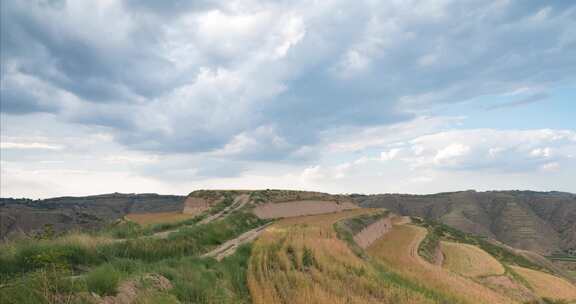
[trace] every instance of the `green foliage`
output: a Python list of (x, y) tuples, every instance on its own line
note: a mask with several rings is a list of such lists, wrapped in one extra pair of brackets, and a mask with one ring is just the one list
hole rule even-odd
[(251, 249), (251, 245), (244, 245), (239, 247), (235, 254), (225, 258), (219, 262), (210, 258), (184, 258), (177, 260), (171, 260), (161, 263), (156, 267), (156, 271), (171, 280), (175, 288), (169, 292), (173, 293), (181, 302), (188, 303), (251, 303), (250, 298), (250, 294), (247, 286), (246, 275)]
[(302, 259), (302, 264), (305, 269), (315, 267), (317, 266), (312, 250), (306, 247), (304, 247)]
[(0, 253), (0, 273), (3, 281), (9, 279), (11, 275), (18, 273), (23, 273), (41, 269), (72, 269), (74, 265), (80, 265), (91, 264), (99, 260), (96, 253), (79, 244), (69, 243), (58, 243), (47, 241), (23, 241), (16, 244), (12, 250)]
[(440, 239), (440, 234), (434, 231), (435, 230), (433, 227), (431, 232), (429, 229), (429, 232), (424, 239), (420, 244), (418, 250), (419, 255), (423, 257), (427, 261), (431, 263), (435, 263), (434, 262), (435, 253), (438, 248)]
[(68, 278), (71, 272), (63, 270), (47, 269), (31, 273), (24, 277), (12, 280), (5, 286), (0, 289), (0, 302), (7, 304), (26, 304), (71, 303), (84, 303), (85, 301), (75, 295), (76, 293), (87, 290), (84, 281), (80, 280), (72, 280)]
[(544, 298), (542, 299), (545, 304), (568, 304), (571, 303), (567, 300), (553, 299), (548, 298)]
[(77, 269), (82, 266), (89, 266), (122, 259), (141, 260), (147, 262), (152, 262), (170, 258), (202, 254), (244, 232), (266, 223), (252, 214), (236, 212), (222, 220), (203, 225), (186, 227), (170, 235), (167, 239), (153, 238), (142, 238), (97, 245), (93, 248), (89, 248), (81, 244), (75, 243), (66, 243), (47, 241), (40, 241), (36, 242), (24, 241), (14, 244), (12, 249), (0, 252), (0, 274), (3, 282), (20, 273), (24, 273), (40, 269), (54, 268), (61, 269)]
[(426, 259), (432, 257), (433, 251), (430, 251), (437, 246), (438, 240), (445, 239), (451, 241), (475, 245), (479, 247), (503, 263), (516, 265), (537, 270), (542, 270), (543, 268), (524, 257), (513, 252), (501, 246), (491, 243), (484, 238), (476, 235), (466, 233), (439, 222), (417, 219), (413, 218), (413, 221), (428, 229), (428, 233), (426, 238), (421, 244), (419, 248), (419, 253)]
[(138, 237), (144, 235), (144, 230), (142, 226), (137, 223), (130, 221), (123, 221), (121, 222), (115, 223), (105, 228), (100, 234), (108, 235), (115, 238), (133, 238)]
[(383, 218), (389, 215), (389, 211), (385, 210), (370, 214), (365, 214), (355, 217), (343, 220), (343, 221), (339, 222), (354, 235), (360, 232), (361, 230)]
[(226, 192), (224, 195), (224, 199), (213, 206), (208, 210), (209, 214), (214, 214), (218, 213), (222, 211), (229, 206), (233, 204), (234, 200), (230, 193)]
[(86, 276), (86, 281), (88, 291), (94, 292), (102, 296), (115, 294), (119, 283), (122, 277), (122, 274), (110, 264), (107, 264), (100, 266), (89, 272)]

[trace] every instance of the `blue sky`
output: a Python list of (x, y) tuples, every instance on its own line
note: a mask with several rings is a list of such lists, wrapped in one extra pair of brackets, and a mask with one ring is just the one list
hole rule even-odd
[(425, 193), (470, 189), (520, 189), (576, 191), (576, 104), (576, 5), (571, 1), (316, 1), (55, 1), (9, 1), (1, 1), (1, 196), (36, 197), (121, 192), (187, 193), (198, 188), (290, 188), (345, 193), (356, 192), (371, 193), (392, 192)]

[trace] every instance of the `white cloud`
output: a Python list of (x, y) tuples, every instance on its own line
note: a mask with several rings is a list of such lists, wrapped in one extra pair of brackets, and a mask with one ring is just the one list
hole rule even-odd
[(61, 150), (65, 147), (59, 145), (43, 143), (33, 142), (24, 143), (6, 142), (0, 142), (0, 149), (30, 149), (51, 150)]
[(440, 149), (436, 154), (433, 159), (434, 162), (439, 165), (443, 165), (457, 162), (457, 159), (467, 155), (470, 151), (470, 147), (462, 144), (455, 143), (449, 145), (444, 148)]

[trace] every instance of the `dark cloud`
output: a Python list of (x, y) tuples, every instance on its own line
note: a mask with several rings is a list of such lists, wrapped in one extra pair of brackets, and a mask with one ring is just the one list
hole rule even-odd
[[(2, 12), (2, 64), (12, 64), (22, 73), (36, 77), (88, 101), (95, 102), (111, 102), (115, 103), (132, 102), (139, 97), (152, 98), (179, 84), (172, 74), (172, 64), (155, 53), (158, 47), (154, 37), (159, 35), (158, 31), (132, 19), (129, 12), (124, 13), (125, 22), (136, 21), (134, 28), (122, 29), (114, 27), (123, 21), (109, 19), (110, 24), (96, 24), (105, 20), (66, 20), (69, 16), (65, 10), (67, 4), (55, 5), (47, 5), (43, 2), (31, 2), (3, 1)], [(98, 29), (98, 31), (82, 31), (82, 27)]]
[(16, 88), (4, 88), (2, 92), (0, 100), (0, 111), (4, 113), (13, 114), (24, 114), (32, 112), (49, 112), (53, 113), (59, 111), (59, 106), (54, 103), (47, 103), (31, 93), (24, 90), (19, 90)]
[[(255, 3), (239, 7), (220, 1), (127, 1), (100, 8), (100, 13), (77, 16), (81, 3), (89, 11), (95, 3), (65, 2), (55, 3), (2, 1), (2, 62), (11, 68), (2, 68), (3, 79), (22, 75), (37, 80), (29, 82), (31, 92), (40, 83), (60, 93), (29, 93), (20, 88), (2, 87), (3, 113), (52, 112), (73, 123), (108, 127), (118, 142), (132, 149), (170, 153), (213, 153), (236, 160), (306, 160), (312, 155), (302, 149), (316, 145), (324, 132), (341, 128), (385, 125), (409, 120), (432, 104), (459, 102), (482, 95), (506, 93), (522, 87), (546, 87), (573, 80), (576, 73), (576, 57), (572, 55), (576, 40), (570, 29), (575, 27), (576, 7), (572, 2), (512, 1), (507, 4), (479, 1), (454, 3), (447, 6), (431, 3), (321, 3), (295, 2)], [(546, 96), (534, 96), (501, 106), (513, 106), (538, 101)], [(65, 93), (75, 97), (63, 104), (55, 98)]]

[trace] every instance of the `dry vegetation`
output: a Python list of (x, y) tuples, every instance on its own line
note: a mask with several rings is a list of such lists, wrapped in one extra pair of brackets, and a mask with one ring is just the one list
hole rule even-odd
[(424, 238), (426, 234), (426, 229), (419, 227), (407, 224), (394, 226), (392, 230), (367, 249), (368, 253), (380, 260), (403, 276), (427, 287), (438, 291), (454, 299), (451, 303), (484, 303), (488, 304), (503, 303), (514, 303), (514, 301), (482, 285), (424, 261), (418, 254), (418, 245)]
[(444, 262), (443, 266), (453, 272), (470, 277), (475, 277), (495, 275), (499, 275), (504, 274), (505, 270), (501, 263), (493, 257), (481, 249), (473, 245), (467, 244), (443, 241), (441, 244), (442, 252), (444, 255)]
[(576, 301), (576, 286), (561, 278), (539, 271), (517, 266), (510, 266), (513, 270), (525, 279), (535, 292), (538, 295), (544, 298), (547, 298), (559, 300), (567, 300)]
[(257, 304), (288, 303), (411, 303), (440, 303), (416, 287), (403, 285), (404, 281), (394, 276), (385, 276), (374, 266), (356, 255), (345, 242), (339, 239), (334, 228), (334, 223), (348, 217), (374, 212), (368, 209), (358, 209), (331, 214), (285, 219), (269, 228), (254, 244), (248, 272), (248, 283), (253, 302)]
[(126, 215), (126, 218), (131, 221), (135, 222), (140, 225), (145, 226), (160, 224), (171, 223), (190, 219), (196, 215), (194, 214), (186, 214), (179, 212), (163, 212), (161, 213), (146, 213), (138, 214), (134, 213)]
[(304, 200), (302, 201), (295, 201), (279, 203), (268, 203), (259, 205), (254, 209), (254, 213), (259, 217), (269, 219), (278, 218), (295, 217), (309, 215), (322, 214), (341, 211), (345, 210), (356, 209), (359, 207), (349, 202), (344, 202), (340, 203), (333, 201), (309, 200)]

